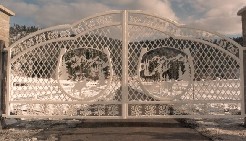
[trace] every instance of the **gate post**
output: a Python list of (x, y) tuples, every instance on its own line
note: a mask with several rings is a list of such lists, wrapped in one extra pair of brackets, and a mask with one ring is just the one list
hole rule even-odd
[[(244, 79), (243, 85), (244, 85), (243, 87), (244, 97), (243, 101), (244, 99), (244, 105), (241, 106), (244, 106), (244, 113), (246, 113), (246, 11), (246, 6), (244, 7), (238, 11), (237, 15), (240, 16), (241, 16), (242, 22), (242, 29), (243, 41), (243, 45), (245, 48), (242, 52), (244, 52), (241, 54), (243, 54), (241, 59), (243, 59), (243, 79), (244, 77), (243, 81)], [(246, 128), (246, 117), (244, 117), (244, 125)]]
[(5, 90), (5, 76), (6, 74), (4, 68), (5, 68), (4, 65), (4, 59), (5, 61), (4, 57), (5, 59), (4, 51), (3, 51), (5, 46), (5, 42), (1, 40), (0, 41), (0, 130), (4, 128), (5, 125), (4, 120), (2, 116), (4, 114), (5, 108), (5, 93), (6, 95)]
[(126, 119), (128, 114), (127, 112), (128, 110), (128, 77), (128, 14), (126, 10), (125, 9), (122, 13), (123, 17), (122, 18), (122, 33), (123, 37), (122, 50), (122, 115), (123, 119)]
[(243, 72), (240, 72), (241, 83), (240, 87), (242, 87), (241, 90), (242, 94), (242, 98), (243, 102), (241, 103), (244, 104), (240, 106), (243, 108), (241, 108), (243, 116), (244, 116), (244, 125), (246, 128), (246, 47), (242, 48), (244, 49), (240, 49), (241, 53), (240, 51), (240, 64), (242, 68), (241, 71)]

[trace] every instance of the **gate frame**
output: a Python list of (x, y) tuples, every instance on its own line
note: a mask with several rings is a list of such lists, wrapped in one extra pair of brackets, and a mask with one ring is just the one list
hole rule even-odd
[[(122, 92), (122, 101), (121, 99), (122, 107), (122, 113), (121, 117), (124, 119), (128, 118), (128, 105), (133, 103), (128, 101), (128, 68), (128, 33), (128, 14), (128, 10), (118, 12), (122, 15), (122, 22), (121, 20), (122, 28), (122, 59), (122, 79), (121, 83), (122, 89), (121, 94)], [(239, 57), (240, 61), (240, 78), (245, 78), (240, 80), (241, 84), (245, 87), (240, 86), (242, 98), (241, 108), (242, 114), (240, 117), (245, 117), (245, 113), (246, 111), (245, 107), (246, 105), (245, 100), (246, 102), (246, 97), (244, 93), (246, 90), (246, 86), (244, 82), (245, 79), (246, 81), (246, 65), (242, 65), (244, 64), (243, 59), (246, 58), (246, 49), (244, 49), (240, 47), (241, 48), (238, 48), (240, 53)], [(10, 78), (10, 69), (11, 71), (10, 65), (11, 61), (7, 61), (7, 70), (6, 74), (7, 78), (7, 83), (8, 85), (4, 86), (7, 88), (7, 92), (6, 99), (8, 99), (8, 95), (10, 94), (10, 86), (9, 88)], [(229, 40), (231, 40), (230, 39), (218, 33), (209, 31), (210, 30), (199, 29), (200, 30), (208, 32)], [(11, 48), (7, 48), (8, 54), (8, 58), (6, 59), (10, 60)], [(5, 110), (9, 112), (9, 106), (5, 105), (9, 104), (9, 103), (5, 101), (4, 105), (6, 107)], [(177, 26), (181, 28), (197, 29), (199, 28), (197, 28), (182, 26)], [(146, 13), (149, 15), (157, 17), (163, 19), (165, 19), (161, 17), (153, 14)], [(22, 38), (24, 39), (28, 37), (32, 37), (32, 34)], [(46, 29), (39, 31), (41, 32), (49, 29), (51, 28), (46, 28)], [(107, 13), (103, 13), (98, 16), (105, 14)], [(212, 117), (216, 118), (217, 117), (212, 115)], [(145, 118), (143, 117), (135, 117), (138, 118)], [(243, 72), (245, 73), (243, 75), (242, 71)], [(145, 13), (143, 12), (143, 14), (147, 14)], [(88, 17), (88, 19), (90, 18), (92, 17)], [(71, 118), (75, 118), (77, 117), (73, 117)], [(72, 28), (73, 23), (71, 26)], [(130, 12), (132, 12), (131, 9)], [(71, 27), (69, 26), (67, 26), (67, 27)], [(94, 17), (96, 16), (91, 16)], [(237, 116), (232, 116), (235, 117)], [(109, 117), (104, 117), (107, 118)]]
[(125, 9), (123, 13), (122, 26), (122, 59), (122, 92), (122, 115), (123, 119), (126, 119), (128, 116), (128, 94), (129, 96), (128, 87), (128, 13)]
[(244, 127), (246, 127), (246, 47), (243, 47), (240, 53), (241, 59), (242, 71), (241, 69), (242, 73), (240, 73), (240, 77), (242, 80), (241, 79), (242, 83), (241, 81), (242, 85), (241, 88), (243, 99), (242, 97), (243, 104), (244, 102), (243, 108), (245, 108), (241, 110), (244, 110)]
[(5, 121), (3, 116), (5, 113), (6, 104), (5, 103), (5, 97), (7, 93), (6, 92), (6, 67), (5, 69), (6, 63), (4, 61), (6, 58), (6, 52), (4, 51), (5, 45), (5, 41), (1, 40), (0, 41), (0, 130), (4, 128), (6, 126)]

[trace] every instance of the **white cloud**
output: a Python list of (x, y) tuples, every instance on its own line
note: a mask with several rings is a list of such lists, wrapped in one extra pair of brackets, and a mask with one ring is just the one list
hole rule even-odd
[(171, 7), (171, 6), (168, 0), (139, 0), (134, 3), (138, 5), (134, 8), (137, 9), (139, 9), (152, 12), (153, 13), (155, 13), (163, 17), (164, 17), (177, 21), (179, 21), (179, 19), (176, 15), (172, 8)]
[(19, 2), (14, 2), (6, 3), (6, 6), (11, 9), (11, 10), (15, 12), (16, 16), (30, 17), (31, 16), (39, 9), (38, 6), (33, 4), (21, 2), (22, 1), (17, 1)]
[(194, 26), (202, 28), (202, 29), (206, 29), (219, 32), (220, 33), (228, 35), (236, 35), (241, 34), (242, 30), (242, 24), (240, 18), (236, 16), (232, 17), (208, 17), (197, 20), (196, 20), (193, 22), (189, 23), (190, 26)]
[(188, 4), (192, 4), (195, 10), (194, 13), (202, 13), (202, 15), (200, 15), (200, 18), (194, 18), (191, 16), (192, 17), (188, 20), (190, 21), (185, 21), (186, 24), (189, 24), (193, 26), (201, 27), (212, 30), (217, 31), (223, 34), (232, 35), (234, 35), (241, 34), (242, 30), (240, 17), (238, 16), (237, 15), (238, 10), (245, 5), (246, 5), (246, 1), (244, 0), (215, 0), (206, 0), (206, 2), (203, 0), (188, 0), (187, 2)]
[(67, 3), (51, 4), (42, 6), (42, 8), (40, 8), (38, 14), (37, 12), (34, 18), (35, 22), (36, 23), (45, 27), (49, 26), (53, 26), (59, 24), (69, 24), (77, 21), (87, 16), (97, 13), (109, 10), (110, 9), (106, 6), (99, 3), (93, 3), (87, 2), (89, 3)]
[(105, 11), (110, 9), (105, 5), (88, 0), (80, 2), (78, 1), (72, 1), (68, 2), (60, 1), (55, 1), (39, 0), (32, 4), (29, 4), (23, 1), (15, 2), (12, 0), (9, 1), (5, 3), (7, 3), (6, 5), (16, 13), (16, 16), (26, 18), (28, 17), (29, 20), (36, 25), (43, 26), (41, 27), (53, 26), (59, 24), (69, 24), (76, 21), (89, 15), (96, 14), (94, 13)]
[[(194, 26), (201, 26), (213, 30), (217, 31), (224, 34), (241, 34), (241, 23), (240, 18), (236, 14), (238, 10), (242, 7), (246, 5), (246, 0), (178, 0), (112, 0), (43, 0), (8, 0), (8, 1), (1, 2), (8, 7), (16, 13), (16, 16), (12, 20), (19, 19), (15, 21), (22, 22), (18, 24), (32, 23), (32, 24), (44, 27), (52, 26), (60, 24), (70, 24), (88, 16), (95, 15), (93, 14), (111, 10), (122, 10), (124, 9), (149, 11), (182, 23)], [(25, 19), (26, 21), (21, 21), (21, 19)]]
[(177, 20), (179, 19), (175, 15), (174, 11), (171, 9), (170, 4), (167, 0), (134, 0), (136, 1), (128, 0), (120, 0), (116, 1), (112, 0), (103, 1), (97, 0), (72, 0), (68, 1), (62, 0), (57, 1), (39, 0), (33, 2), (33, 4), (27, 3), (23, 0), (16, 2), (14, 0), (10, 0), (5, 2), (7, 6), (11, 9), (16, 12), (16, 16), (24, 17), (28, 17), (34, 24), (45, 27), (49, 26), (53, 26), (59, 24), (65, 24), (69, 23), (69, 24), (96, 13), (102, 12), (110, 10), (126, 9), (137, 10), (145, 10), (153, 12), (172, 19)]

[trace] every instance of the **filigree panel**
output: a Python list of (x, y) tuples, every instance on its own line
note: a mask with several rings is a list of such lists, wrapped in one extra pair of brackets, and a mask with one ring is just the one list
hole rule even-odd
[(164, 116), (162, 117), (169, 116), (173, 116), (192, 115), (240, 115), (241, 113), (241, 107), (240, 103), (206, 103), (202, 104), (130, 104), (129, 107), (129, 116), (134, 116), (138, 117), (145, 116), (149, 117), (150, 116)]
[(12, 113), (13, 115), (22, 116), (60, 116), (61, 118), (65, 116), (85, 116), (83, 117), (90, 116), (121, 116), (121, 105), (111, 104), (106, 105), (104, 104), (11, 104), (12, 109)]

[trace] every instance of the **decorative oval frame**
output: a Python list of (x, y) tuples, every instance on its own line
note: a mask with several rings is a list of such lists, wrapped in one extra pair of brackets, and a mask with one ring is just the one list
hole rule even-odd
[(139, 58), (138, 63), (137, 74), (137, 78), (140, 86), (143, 91), (149, 96), (154, 98), (155, 99), (162, 101), (169, 101), (177, 99), (181, 99), (179, 98), (186, 93), (191, 86), (191, 84), (194, 78), (194, 67), (193, 60), (191, 56), (191, 54), (189, 54), (189, 48), (184, 49), (183, 51), (178, 49), (172, 48), (170, 49), (174, 49), (184, 53), (188, 57), (188, 61), (190, 69), (189, 72), (190, 70), (190, 80), (188, 82), (188, 86), (186, 86), (186, 88), (181, 94), (177, 95), (173, 98), (167, 98), (158, 96), (148, 91), (146, 87), (144, 86), (142, 81), (141, 78), (140, 74), (141, 70), (141, 62), (144, 55), (149, 52), (157, 49), (164, 48), (171, 48), (169, 47), (160, 47), (158, 48), (152, 49), (148, 51), (147, 52), (147, 48), (142, 48)]
[[(93, 49), (101, 52), (105, 54), (106, 54), (108, 60), (110, 73), (109, 78), (109, 80), (107, 84), (106, 88), (105, 88), (96, 95), (91, 97), (87, 98), (86, 97), (83, 99), (75, 97), (68, 93), (64, 88), (61, 83), (61, 80), (59, 78), (60, 67), (62, 62), (62, 59), (63, 55), (67, 53), (65, 48), (62, 48), (59, 55), (58, 60), (58, 62), (56, 70), (56, 80), (58, 81), (58, 85), (62, 92), (68, 96), (69, 98), (81, 101), (96, 101), (102, 97), (106, 90), (110, 87), (112, 80), (113, 74), (113, 70), (112, 63), (110, 57), (110, 53), (108, 49), (109, 48), (104, 48), (104, 50), (103, 51), (98, 49), (85, 47), (79, 47), (81, 48), (77, 48), (73, 50), (80, 49)], [(71, 49), (70, 51), (72, 51)], [(108, 96), (107, 94), (106, 96)]]

